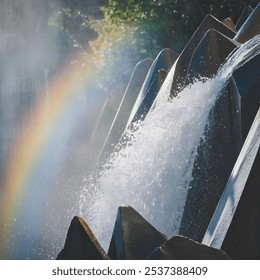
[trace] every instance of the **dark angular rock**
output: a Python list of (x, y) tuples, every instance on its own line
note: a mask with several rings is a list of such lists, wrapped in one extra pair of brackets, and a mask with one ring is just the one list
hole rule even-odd
[(242, 12), (241, 15), (238, 20), (235, 26), (235, 30), (238, 31), (250, 15), (252, 13), (253, 9), (250, 5), (249, 5), (245, 7)]
[(260, 178), (260, 151), (258, 147), (258, 153), (255, 159), (248, 178), (247, 179), (246, 184), (234, 216), (229, 228), (222, 247), (233, 259), (241, 259), (245, 260), (250, 259), (260, 260), (260, 238), (259, 240), (260, 233), (260, 190), (259, 186)]
[(258, 3), (258, 5), (256, 7), (247, 19), (240, 28), (237, 33), (233, 40), (235, 40), (241, 43), (244, 43), (255, 36), (260, 33), (260, 3)]
[(184, 81), (186, 77), (188, 67), (193, 53), (204, 36), (209, 29), (214, 29), (226, 36), (230, 38), (234, 37), (236, 33), (221, 22), (211, 15), (207, 15), (201, 23), (187, 44), (180, 55), (176, 63), (176, 67), (172, 87), (171, 92), (171, 96), (176, 96), (181, 89), (182, 89), (184, 85)]
[(259, 68), (260, 62), (260, 53), (252, 59), (243, 65), (233, 72), (233, 76), (238, 90), (241, 97), (241, 122), (242, 136), (243, 140), (245, 140), (254, 118), (257, 111), (260, 105), (260, 66)]
[(168, 238), (158, 231), (149, 223), (137, 212), (133, 208), (129, 206), (125, 206), (123, 207), (119, 207), (112, 237), (108, 252), (108, 256), (112, 259), (117, 260), (132, 260), (143, 259), (164, 242), (168, 239)]
[(238, 155), (242, 146), (241, 132), (240, 127), (240, 99), (233, 79), (230, 79), (221, 96), (217, 101), (210, 113), (209, 119), (211, 124), (208, 128), (205, 134), (205, 141), (201, 141), (194, 164), (192, 173), (193, 177), (187, 196), (180, 228), (179, 234), (190, 238), (199, 242), (201, 242), (214, 211), (235, 163)]
[(149, 90), (135, 114), (131, 122), (134, 123), (138, 121), (143, 121), (150, 110), (163, 83), (168, 73), (167, 71), (161, 69), (161, 70), (158, 71), (154, 77), (154, 79), (150, 85)]
[(204, 245), (182, 236), (175, 236), (164, 243), (158, 248), (149, 255), (146, 259), (149, 260), (226, 260), (231, 258), (223, 251)]
[(249, 132), (234, 166), (231, 173), (221, 197), (205, 234), (202, 242), (203, 244), (217, 248), (221, 248), (226, 237), (228, 231), (233, 221), (233, 219), (242, 197), (247, 183), (250, 177), (254, 163), (255, 162), (260, 145), (260, 108), (259, 108)]
[(187, 85), (192, 82), (194, 78), (198, 78), (203, 77), (212, 78), (216, 73), (221, 65), (227, 57), (234, 49), (240, 45), (240, 44), (233, 40), (225, 36), (214, 29), (210, 29), (205, 35), (193, 53), (191, 57), (190, 63), (187, 69), (187, 74), (185, 84)]
[(142, 87), (148, 72), (152, 64), (153, 60), (148, 58), (139, 62), (136, 66), (133, 72), (119, 107), (115, 116), (112, 124), (106, 138), (103, 146), (99, 155), (98, 162), (102, 162), (106, 160), (106, 159), (113, 150), (115, 145), (119, 142), (119, 140), (127, 126), (127, 122), (129, 118), (134, 105), (140, 91)]
[(57, 258), (59, 260), (104, 260), (109, 258), (100, 245), (92, 232), (83, 219), (79, 217), (75, 216), (72, 220), (68, 231), (64, 247), (58, 255)]
[(178, 57), (178, 55), (169, 49), (163, 49), (157, 56), (154, 61), (148, 73), (142, 88), (135, 103), (128, 121), (127, 127), (133, 122), (139, 119), (140, 116), (144, 116), (141, 118), (144, 119), (152, 104), (158, 93), (167, 74)]

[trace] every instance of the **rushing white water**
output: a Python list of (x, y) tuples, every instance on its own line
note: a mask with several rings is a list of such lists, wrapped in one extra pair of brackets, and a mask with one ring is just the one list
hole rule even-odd
[[(192, 168), (196, 155), (197, 148), (204, 134), (208, 121), (208, 116), (211, 109), (233, 71), (259, 53), (260, 45), (260, 37), (259, 35), (237, 49), (227, 60), (213, 79), (205, 79), (199, 80), (182, 90), (178, 96), (171, 101), (156, 107), (146, 118), (137, 131), (131, 134), (131, 140), (120, 151), (113, 154), (110, 161), (102, 167), (102, 170), (93, 175), (89, 182), (82, 190), (80, 203), (81, 214), (90, 226), (100, 243), (105, 249), (109, 245), (118, 206), (123, 205), (131, 205), (155, 227), (170, 237), (177, 234), (185, 203), (187, 193), (192, 177)], [(163, 91), (171, 89), (163, 86)]]

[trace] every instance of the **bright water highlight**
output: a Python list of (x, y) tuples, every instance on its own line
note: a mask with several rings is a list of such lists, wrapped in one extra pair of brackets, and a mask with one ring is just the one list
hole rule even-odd
[[(81, 214), (92, 230), (103, 247), (108, 248), (116, 216), (117, 208), (122, 205), (129, 205), (134, 208), (155, 227), (170, 237), (177, 234), (180, 224), (187, 194), (192, 177), (192, 170), (198, 147), (203, 138), (205, 131), (209, 124), (208, 117), (211, 109), (220, 95), (223, 88), (235, 70), (258, 54), (260, 49), (260, 36), (256, 36), (233, 52), (219, 70), (215, 77), (211, 79), (201, 78), (181, 91), (178, 96), (170, 101), (155, 107), (141, 124), (137, 124), (139, 128), (134, 132), (125, 132), (131, 140), (124, 144), (123, 148), (112, 155), (110, 161), (95, 173), (91, 177), (88, 184), (82, 189), (80, 207)], [(171, 89), (169, 82), (167, 86), (163, 85), (158, 95), (169, 95)], [(169, 75), (174, 75), (174, 71), (170, 71)], [(166, 82), (173, 77), (168, 76)]]

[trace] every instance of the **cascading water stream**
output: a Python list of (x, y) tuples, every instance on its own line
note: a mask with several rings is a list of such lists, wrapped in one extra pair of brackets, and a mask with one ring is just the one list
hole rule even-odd
[[(80, 210), (82, 215), (104, 248), (108, 247), (114, 224), (117, 208), (121, 205), (131, 205), (155, 227), (170, 237), (178, 233), (187, 194), (192, 177), (192, 169), (199, 143), (203, 140), (203, 136), (208, 123), (209, 113), (225, 84), (235, 70), (258, 54), (260, 50), (260, 34), (234, 51), (219, 70), (215, 77), (211, 79), (204, 78), (196, 81), (181, 91), (177, 97), (153, 109), (142, 123), (138, 124), (138, 129), (134, 132), (127, 131), (131, 140), (126, 143), (123, 148), (112, 155), (110, 161), (104, 165), (90, 179), (88, 184), (84, 186), (81, 192)], [(163, 86), (159, 95), (166, 95), (170, 91), (170, 87)], [(170, 71), (168, 75), (174, 75), (174, 71)]]

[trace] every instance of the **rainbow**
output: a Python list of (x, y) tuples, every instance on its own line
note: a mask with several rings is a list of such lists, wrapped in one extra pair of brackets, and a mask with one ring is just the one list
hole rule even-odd
[[(83, 91), (87, 93), (89, 89), (94, 73), (93, 67), (85, 65), (85, 67), (76, 63), (68, 63), (54, 78), (49, 84), (48, 93), (48, 98), (46, 98), (47, 92), (42, 92), (38, 94), (39, 98), (33, 109), (33, 113), (25, 117), (23, 124), (18, 137), (7, 166), (4, 180), (1, 187), (2, 193), (0, 200), (0, 247), (0, 257), (3, 259), (9, 258), (9, 252), (11, 244), (10, 240), (15, 227), (15, 223), (20, 211), (19, 203), (30, 191), (30, 186), (29, 181), (31, 180), (33, 171), (43, 156), (47, 148), (54, 136), (57, 128), (65, 117), (79, 94)], [(79, 53), (73, 60), (82, 61), (83, 57), (83, 53)]]

